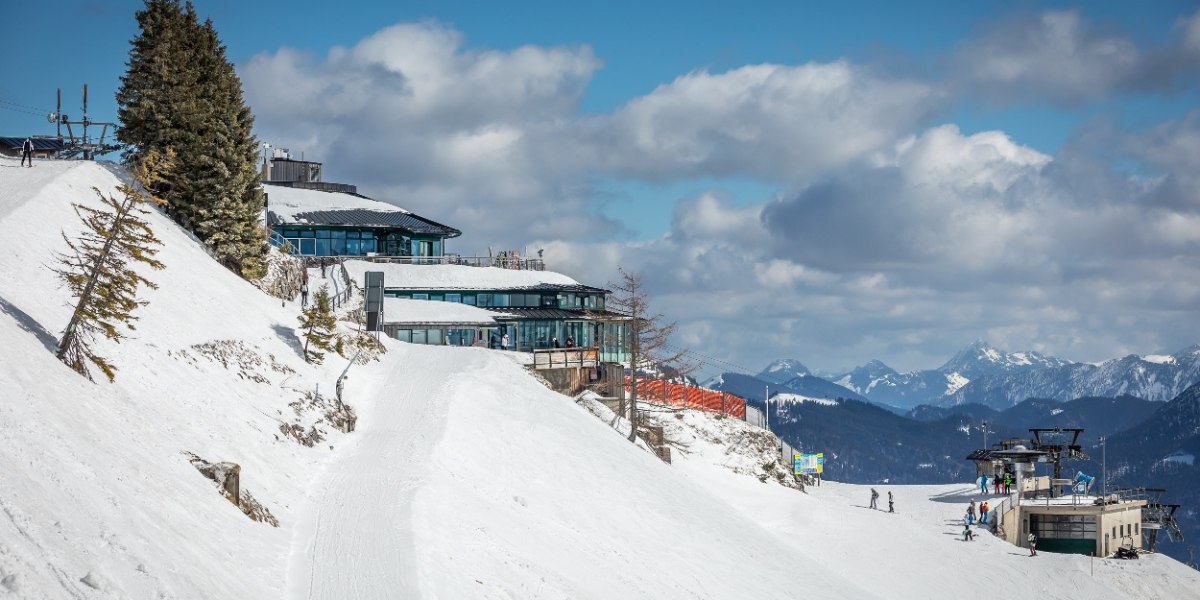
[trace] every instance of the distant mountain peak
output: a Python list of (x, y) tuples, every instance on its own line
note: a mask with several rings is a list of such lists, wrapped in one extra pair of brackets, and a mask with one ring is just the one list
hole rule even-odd
[(759, 373), (757, 377), (769, 382), (784, 382), (799, 377), (805, 376), (810, 374), (809, 369), (798, 360), (790, 358), (784, 358), (775, 360)]
[(1068, 361), (1053, 357), (1047, 357), (1035, 351), (1009, 352), (997, 349), (985, 341), (977, 340), (961, 350), (937, 371), (948, 374), (955, 373), (970, 379), (981, 375), (1047, 368), (1069, 364)]

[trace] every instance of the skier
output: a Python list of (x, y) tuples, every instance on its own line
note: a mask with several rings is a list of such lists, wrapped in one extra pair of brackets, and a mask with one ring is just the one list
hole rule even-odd
[(505, 351), (509, 349), (510, 338), (506, 332), (501, 338), (500, 343), (500, 350)]
[(1000, 495), (1002, 482), (1001, 477), (997, 476), (993, 476), (993, 487), (995, 495)]
[(1011, 485), (1013, 481), (1012, 473), (1006, 472), (1004, 476), (1004, 494), (1009, 496), (1010, 492)]
[(889, 513), (894, 513), (893, 494), (890, 490), (888, 493), (888, 499)]
[(1032, 532), (1028, 534), (1028, 539), (1030, 551), (1030, 556), (1037, 556), (1036, 549), (1037, 538)]
[[(22, 155), (21, 166), (25, 166), (32, 167), (32, 157), (34, 146), (31, 138), (26, 138), (22, 144)], [(26, 165), (26, 160), (29, 163)]]
[(974, 535), (970, 528), (970, 522), (967, 517), (964, 517), (963, 522), (964, 527), (963, 534), (963, 541), (969, 541), (973, 540)]
[(981, 494), (986, 495), (987, 493), (987, 478), (986, 474), (982, 474), (980, 478)]
[(985, 501), (981, 503), (980, 512), (980, 524), (987, 524), (988, 522), (989, 507), (987, 502)]
[(967, 519), (969, 524), (973, 524), (974, 522), (976, 510), (975, 509), (975, 502), (972, 500), (967, 510), (965, 519)]
[(873, 509), (877, 509), (877, 500), (879, 496), (878, 492), (873, 488), (871, 488), (870, 504), (869, 508)]

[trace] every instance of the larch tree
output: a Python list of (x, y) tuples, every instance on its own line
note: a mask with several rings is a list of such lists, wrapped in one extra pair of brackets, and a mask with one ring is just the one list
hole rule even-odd
[(147, 203), (162, 204), (162, 200), (148, 193), (171, 169), (173, 157), (152, 151), (144, 157), (135, 170), (135, 184), (127, 183), (118, 188), (123, 198), (105, 194), (97, 188), (92, 188), (101, 200), (103, 208), (92, 208), (74, 202), (73, 207), (86, 227), (80, 237), (74, 240), (62, 234), (69, 252), (58, 255), (59, 268), (54, 269), (77, 300), (74, 310), (57, 349), (57, 357), (75, 371), (93, 381), (89, 364), (98, 368), (110, 381), (114, 381), (116, 367), (92, 349), (98, 334), (117, 343), (124, 338), (122, 329), (135, 330), (133, 310), (146, 303), (137, 300), (137, 291), (142, 285), (154, 289), (158, 286), (134, 269), (138, 263), (157, 270), (165, 267), (155, 256), (161, 243), (141, 215), (149, 213), (144, 207)]
[(315, 294), (313, 303), (303, 311), (299, 318), (304, 338), (304, 357), (307, 362), (319, 364), (323, 361), (326, 352), (331, 350), (340, 351), (341, 343), (336, 334), (336, 320), (333, 313), (332, 302), (327, 286), (323, 285)]
[(266, 274), (267, 235), (260, 221), (262, 196), (257, 167), (257, 141), (252, 134), (253, 116), (244, 101), (241, 83), (210, 20), (201, 24), (190, 3), (182, 4), (177, 0), (146, 0), (145, 8), (136, 14), (142, 33), (133, 40), (127, 72), (117, 95), (121, 121), (117, 137), (131, 147), (125, 157), (134, 162), (147, 151), (174, 149), (180, 164), (165, 186), (169, 214), (184, 227), (194, 232), (220, 263), (250, 280)]
[(607, 285), (615, 291), (607, 302), (609, 307), (628, 316), (629, 330), (627, 341), (630, 360), (629, 416), (631, 427), (629, 438), (631, 442), (636, 440), (638, 420), (638, 369), (644, 367), (672, 365), (682, 374), (688, 370), (684, 362), (688, 351), (672, 349), (670, 339), (676, 328), (676, 322), (666, 323), (662, 313), (650, 313), (649, 298), (640, 273), (630, 273), (618, 267), (620, 278), (617, 282), (611, 282)]

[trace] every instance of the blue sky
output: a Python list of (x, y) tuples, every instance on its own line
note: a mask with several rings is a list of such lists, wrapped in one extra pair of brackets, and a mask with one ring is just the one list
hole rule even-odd
[[(363, 191), (465, 230), (454, 251), (472, 253), (489, 247), (546, 247), (551, 264), (581, 279), (603, 284), (619, 264), (649, 273), (662, 309), (681, 323), (680, 341), (749, 368), (788, 354), (816, 368), (835, 369), (879, 358), (900, 369), (933, 367), (975, 338), (1091, 362), (1130, 352), (1172, 351), (1200, 340), (1195, 311), (1200, 305), (1194, 258), (1200, 240), (1188, 233), (1200, 209), (1191, 173), (1197, 170), (1200, 22), (1197, 2), (1095, 2), (759, 3), (738, 7), (719, 2), (661, 3), (295, 2), (280, 4), (199, 0), (198, 14), (212, 19), (241, 74), (260, 138), (325, 162), (327, 178), (357, 183)], [(92, 120), (115, 119), (114, 98), (141, 1), (1, 3), (13, 49), (0, 77), (0, 130), (4, 135), (47, 134), (55, 87), (64, 87), (65, 112), (77, 116), (80, 84), (90, 83)]]

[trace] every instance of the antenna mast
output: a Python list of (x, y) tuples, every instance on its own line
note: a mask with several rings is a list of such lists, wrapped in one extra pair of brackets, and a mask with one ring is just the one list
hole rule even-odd
[[(69, 116), (62, 113), (62, 97), (61, 88), (57, 89), (56, 112), (48, 115), (48, 120), (56, 124), (56, 136), (58, 140), (63, 142), (63, 149), (60, 153), (60, 157), (67, 158), (81, 157), (85, 160), (93, 160), (96, 155), (120, 150), (120, 144), (106, 144), (104, 140), (111, 125), (115, 130), (115, 123), (107, 122), (91, 122), (88, 117), (88, 85), (84, 84), (82, 88), (82, 103), (83, 117), (81, 121), (72, 121)], [(102, 126), (101, 133), (94, 143), (88, 136), (88, 128), (94, 125)], [(82, 125), (81, 137), (76, 138), (72, 125)], [(64, 124), (67, 129), (67, 140), (63, 139), (62, 130)]]

